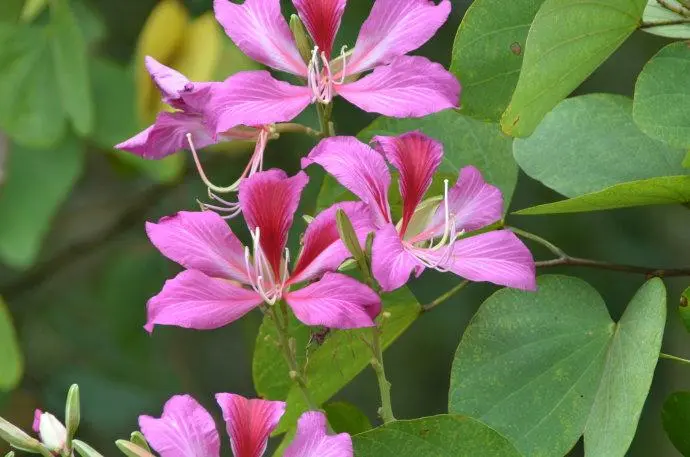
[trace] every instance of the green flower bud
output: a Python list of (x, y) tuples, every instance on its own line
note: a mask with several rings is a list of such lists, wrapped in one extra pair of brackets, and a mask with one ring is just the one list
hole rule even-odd
[(346, 214), (342, 209), (338, 209), (336, 213), (336, 221), (338, 230), (340, 237), (347, 248), (357, 262), (361, 262), (364, 257), (364, 253), (361, 248), (359, 241), (351, 222)]
[(312, 57), (312, 48), (309, 36), (306, 31), (303, 24), (297, 15), (293, 14), (291, 16), (289, 25), (301, 56), (307, 64), (310, 62)]
[(144, 436), (141, 432), (137, 431), (134, 432), (130, 434), (130, 441), (134, 444), (150, 452), (151, 450)]
[(104, 457), (89, 445), (79, 440), (75, 440), (71, 441), (74, 448), (81, 457)]
[(71, 448), (71, 443), (72, 439), (75, 435), (80, 422), (80, 398), (78, 385), (74, 384), (70, 388), (67, 397), (65, 413), (65, 418), (67, 434), (67, 449)]
[(129, 441), (123, 440), (116, 441), (116, 446), (128, 457), (155, 457), (149, 451)]

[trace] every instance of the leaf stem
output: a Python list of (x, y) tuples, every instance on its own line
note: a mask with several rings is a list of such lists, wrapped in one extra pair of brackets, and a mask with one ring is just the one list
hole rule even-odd
[(281, 123), (275, 125), (274, 129), (276, 133), (300, 133), (308, 135), (313, 137), (320, 138), (324, 137), (324, 133), (315, 130), (307, 126), (301, 124), (295, 123)]
[(383, 357), (383, 352), (380, 340), (380, 330), (377, 326), (372, 329), (372, 351), (374, 355), (371, 364), (376, 374), (380, 391), (381, 405), (379, 413), (385, 424), (396, 420), (392, 410), (391, 393), (391, 384), (387, 379), (384, 366)]
[(673, 361), (688, 365), (690, 365), (690, 360), (689, 360), (672, 355), (664, 353), (660, 353), (659, 358), (662, 359), (672, 360)]
[(452, 297), (470, 283), (470, 280), (465, 280), (460, 283), (431, 302), (422, 306), (422, 313), (430, 311), (436, 307), (443, 303)]

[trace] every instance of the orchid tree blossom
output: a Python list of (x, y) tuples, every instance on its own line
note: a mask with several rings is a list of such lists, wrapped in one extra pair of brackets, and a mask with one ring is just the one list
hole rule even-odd
[[(418, 132), (412, 132), (396, 137), (377, 136), (373, 140), (375, 149), (351, 137), (335, 137), (324, 140), (302, 161), (303, 168), (315, 162), (320, 165), (369, 207), (377, 228), (372, 251), (372, 273), (384, 290), (389, 291), (404, 286), (413, 272), (417, 277), (427, 268), (451, 272), (473, 281), (486, 281), (509, 287), (532, 290), (536, 288), (534, 260), (529, 250), (512, 231), (499, 230), (463, 237), (467, 233), (480, 229), (500, 220), (503, 214), (503, 199), (499, 189), (485, 182), (479, 170), (471, 166), (462, 168), (456, 183), (450, 190), (446, 179), (444, 196), (423, 200), (443, 157), (443, 148), (440, 143)], [(393, 220), (388, 199), (388, 190), (391, 180), (387, 162), (399, 171), (399, 188), (403, 202), (402, 217), (397, 223)]]
[[(139, 422), (140, 428), (151, 447), (162, 457), (220, 457), (220, 438), (212, 417), (195, 399), (188, 395), (176, 395), (166, 402), (161, 418), (140, 415)], [(248, 399), (232, 393), (220, 393), (215, 396), (222, 412), (234, 457), (263, 457), (269, 436), (278, 424), (286, 409), (285, 402)], [(347, 434), (327, 435), (324, 415), (320, 412), (306, 412), (299, 419), (296, 437), (285, 453), (285, 457), (353, 457), (351, 437)]]
[[(290, 252), (286, 247), (288, 235), (299, 200), (308, 178), (303, 172), (289, 178), (282, 170), (270, 170), (257, 173), (242, 181), (239, 190), (239, 204), (252, 236), (252, 247), (244, 247), (223, 219), (213, 211), (180, 212), (157, 223), (147, 223), (146, 229), (151, 242), (167, 257), (187, 269), (164, 284), (162, 291), (148, 302), (148, 320), (145, 328), (150, 332), (157, 323), (196, 329), (213, 329), (230, 323), (263, 304), (270, 306), (282, 299), (290, 306), (298, 319), (307, 325), (343, 329), (373, 326), (381, 307), (381, 300), (374, 291), (351, 277), (335, 272), (351, 254), (339, 238), (335, 214), (340, 208), (348, 215), (362, 244), (373, 226), (368, 209), (363, 203), (351, 202), (337, 204), (317, 215), (305, 231), (302, 248), (294, 266), (290, 272)], [(310, 281), (308, 286), (292, 291), (294, 285)]]
[(242, 125), (257, 125), (288, 121), (295, 117), (311, 103), (329, 104), (337, 94), (364, 110), (394, 117), (420, 117), (459, 105), (460, 85), (454, 76), (441, 66), (423, 57), (406, 55), (429, 40), (446, 20), (451, 10), (451, 1), (443, 0), (437, 5), (429, 0), (376, 0), (351, 52), (345, 52), (345, 48), (333, 59), (333, 46), (347, 0), (292, 0), (314, 44), (309, 62), (303, 59), (288, 25), (281, 13), (280, 0), (245, 0), (243, 4), (235, 4), (228, 0), (214, 0), (215, 16), (234, 43), (249, 57), (272, 68), (293, 74), (305, 80), (304, 86), (296, 86), (274, 79), (267, 71), (248, 71), (233, 75), (212, 91), (211, 116), (217, 133)]

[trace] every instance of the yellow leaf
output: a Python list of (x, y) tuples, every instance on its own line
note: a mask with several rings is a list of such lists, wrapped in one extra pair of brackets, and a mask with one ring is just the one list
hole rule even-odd
[(187, 28), (182, 45), (171, 63), (174, 68), (193, 81), (207, 81), (212, 79), (220, 56), (221, 46), (221, 31), (212, 12), (207, 12), (190, 23)]

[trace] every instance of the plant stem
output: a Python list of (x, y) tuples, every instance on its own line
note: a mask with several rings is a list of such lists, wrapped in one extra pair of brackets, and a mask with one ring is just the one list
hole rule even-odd
[(428, 304), (422, 306), (422, 312), (427, 312), (433, 309), (443, 303), (449, 299), (461, 290), (471, 282), (469, 280), (465, 280), (460, 283)]
[(652, 28), (662, 26), (668, 26), (677, 25), (690, 24), (690, 18), (686, 19), (668, 20), (662, 21), (648, 22), (644, 22), (640, 25), (640, 29)]
[(392, 411), (391, 393), (391, 384), (386, 377), (383, 359), (383, 352), (380, 340), (380, 330), (377, 326), (372, 329), (372, 350), (374, 354), (371, 364), (376, 374), (380, 391), (381, 405), (379, 413), (385, 424), (396, 420)]
[(320, 138), (324, 136), (324, 132), (319, 132), (307, 126), (301, 124), (295, 123), (279, 123), (281, 124), (276, 124), (274, 128), (276, 133), (300, 133), (308, 135), (313, 137)]
[(332, 107), (333, 107), (332, 103), (325, 105), (317, 102), (317, 110), (320, 126), (323, 136), (328, 137), (335, 136), (334, 126), (331, 120)]
[(672, 360), (673, 361), (688, 365), (690, 365), (690, 360), (685, 359), (675, 356), (669, 354), (661, 353), (660, 352), (659, 358), (662, 359)]
[(690, 268), (658, 268), (614, 263), (570, 256), (561, 249), (552, 243), (536, 235), (514, 227), (506, 227), (506, 228), (523, 237), (539, 243), (558, 257), (554, 259), (536, 262), (535, 265), (542, 268), (558, 266), (576, 266), (606, 270), (639, 274), (643, 274), (649, 277), (669, 277), (690, 276)]

